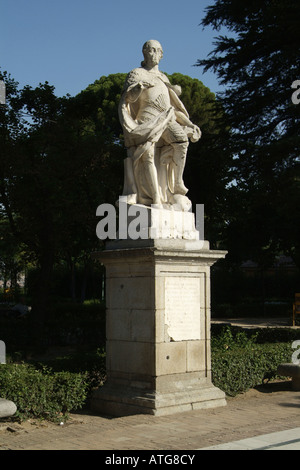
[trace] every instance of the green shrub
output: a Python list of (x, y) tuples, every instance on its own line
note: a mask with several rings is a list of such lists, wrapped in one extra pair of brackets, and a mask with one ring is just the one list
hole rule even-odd
[(51, 369), (45, 368), (38, 370), (31, 365), (25, 364), (9, 364), (0, 366), (0, 396), (13, 401), (17, 407), (16, 418), (25, 419), (32, 417), (56, 421), (63, 418), (66, 419), (69, 412), (81, 408), (85, 402), (87, 395), (87, 384), (85, 375), (66, 372), (59, 372), (53, 373)]
[(87, 384), (87, 388), (88, 398), (93, 389), (103, 385), (106, 379), (106, 354), (103, 348), (98, 348), (94, 350), (84, 351), (75, 351), (50, 359), (44, 359), (42, 363), (34, 361), (32, 362), (36, 369), (42, 369), (45, 365), (54, 372), (58, 372), (67, 371), (78, 374), (84, 374)]
[(262, 344), (267, 343), (285, 343), (300, 339), (300, 334), (297, 329), (289, 328), (278, 328), (274, 327), (262, 328), (248, 328), (246, 329), (239, 326), (227, 325), (220, 323), (212, 323), (211, 327), (212, 345), (217, 345), (223, 342), (225, 343), (224, 338), (228, 340), (229, 336), (231, 340), (231, 344), (236, 344), (239, 333), (241, 333), (240, 338), (248, 338), (250, 343)]
[(211, 345), (212, 349), (220, 350), (220, 351), (224, 350), (225, 351), (235, 349), (248, 349), (252, 347), (257, 342), (258, 332), (247, 334), (246, 331), (238, 327), (220, 325), (220, 330), (219, 328), (218, 334), (212, 335), (211, 341)]
[(212, 348), (212, 380), (215, 386), (221, 389), (229, 396), (234, 396), (238, 394), (263, 383), (264, 379), (270, 380), (277, 377), (277, 368), (280, 363), (291, 361), (292, 350), (290, 343), (277, 343), (275, 344), (253, 344), (243, 348), (239, 347), (219, 348)]

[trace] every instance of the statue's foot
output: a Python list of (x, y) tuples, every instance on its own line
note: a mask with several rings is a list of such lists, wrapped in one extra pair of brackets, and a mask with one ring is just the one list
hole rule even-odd
[(169, 201), (172, 205), (172, 209), (177, 211), (192, 212), (192, 203), (187, 196), (179, 195), (180, 194), (175, 194), (170, 197)]
[(180, 184), (176, 184), (174, 188), (174, 194), (187, 195), (185, 194), (189, 191), (188, 190), (183, 183), (178, 183)]
[(163, 207), (161, 199), (158, 195), (157, 197), (154, 197), (152, 201), (151, 206), (153, 208), (162, 209)]

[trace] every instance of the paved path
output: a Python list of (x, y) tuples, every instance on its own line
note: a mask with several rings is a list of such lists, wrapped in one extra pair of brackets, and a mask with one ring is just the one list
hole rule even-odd
[(204, 450), (300, 450), (300, 427), (297, 428), (278, 432), (271, 433), (266, 435), (261, 435), (254, 437), (240, 440), (233, 442), (222, 444), (216, 445), (201, 449)]
[[(64, 425), (48, 424), (44, 426), (38, 426), (34, 424), (18, 425), (11, 424), (9, 430), (6, 423), (0, 423), (0, 449), (5, 450), (108, 450), (148, 450), (152, 451), (167, 450), (171, 451), (184, 450), (191, 452), (200, 449), (206, 449), (212, 446), (240, 441), (244, 439), (255, 438), (255, 441), (244, 441), (245, 446), (267, 447), (270, 443), (285, 443), (294, 444), (300, 451), (300, 392), (292, 391), (288, 382), (266, 385), (259, 390), (252, 390), (235, 398), (228, 399), (226, 407), (194, 411), (161, 417), (146, 415), (139, 415), (117, 418), (109, 418), (84, 414), (73, 414), (71, 420)], [(290, 434), (274, 434), (287, 430)], [(234, 446), (242, 446), (240, 442)], [(267, 438), (268, 433), (273, 435)]]

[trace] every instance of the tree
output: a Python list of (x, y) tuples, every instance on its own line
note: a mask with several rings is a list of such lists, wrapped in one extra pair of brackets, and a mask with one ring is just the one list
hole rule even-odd
[[(76, 297), (74, 280), (75, 266), (80, 263), (85, 273), (89, 271), (91, 263), (91, 252), (101, 249), (101, 243), (96, 236), (96, 208), (103, 203), (115, 204), (122, 191), (123, 177), (123, 161), (127, 154), (123, 144), (122, 131), (118, 116), (118, 106), (126, 74), (116, 74), (98, 79), (75, 97), (56, 97), (54, 88), (46, 82), (33, 89), (27, 86), (20, 90), (15, 86), (8, 89), (8, 102), (4, 110), (7, 121), (3, 120), (2, 132), (5, 137), (1, 142), (1, 157), (3, 161), (0, 191), (1, 216), (7, 227), (7, 221), (15, 241), (22, 251), (39, 269), (33, 294), (33, 317), (41, 327), (48, 313), (52, 291), (53, 269), (55, 265), (63, 262), (69, 266), (73, 296)], [(228, 162), (224, 158), (222, 136), (225, 132), (219, 121), (223, 114), (213, 95), (200, 81), (177, 74), (169, 78), (183, 87), (183, 99), (191, 114), (192, 120), (202, 128), (203, 138), (199, 145), (191, 145), (186, 170), (186, 177), (190, 184), (190, 193), (195, 196), (194, 202), (205, 203), (208, 192), (215, 195), (222, 201), (222, 193), (226, 184), (226, 166)], [(214, 179), (210, 181), (210, 187), (205, 187), (207, 176), (214, 160)], [(212, 207), (209, 215), (213, 220), (217, 205)], [(217, 150), (213, 156), (211, 150), (214, 144)]]
[(91, 110), (83, 109), (81, 99), (56, 98), (53, 87), (46, 83), (34, 89), (28, 86), (18, 91), (16, 83), (7, 81), (7, 105), (2, 109), (3, 115), (1, 122), (1, 175), (0, 190), (1, 218), (10, 223), (10, 229), (16, 244), (24, 246), (27, 256), (35, 262), (39, 270), (33, 293), (33, 318), (41, 327), (46, 317), (50, 298), (54, 263), (64, 258), (71, 264), (84, 253), (93, 251), (100, 244), (95, 235), (97, 205), (105, 201), (114, 202), (120, 190), (116, 181), (111, 185), (114, 164), (114, 147), (118, 147), (94, 115), (89, 114)]
[(213, 5), (208, 7), (202, 23), (204, 27), (210, 25), (217, 31), (222, 27), (227, 28), (231, 36), (217, 36), (214, 49), (208, 58), (198, 61), (198, 65), (203, 66), (205, 70), (211, 69), (217, 73), (221, 84), (226, 86), (225, 90), (220, 96), (231, 130), (229, 148), (234, 156), (233, 183), (230, 189), (228, 202), (230, 206), (231, 217), (227, 224), (227, 240), (230, 256), (240, 261), (247, 255), (262, 262), (271, 261), (272, 257), (282, 251), (293, 256), (296, 262), (300, 263), (300, 236), (299, 189), (300, 180), (299, 169), (299, 137), (300, 107), (292, 103), (292, 83), (299, 78), (300, 68), (299, 48), (300, 40), (298, 31), (300, 8), (299, 0), (292, 0), (287, 4), (282, 0), (246, 0), (242, 3), (237, 0), (217, 0)]
[(190, 115), (192, 122), (199, 126), (202, 132), (202, 138), (196, 143), (191, 143), (189, 146), (184, 177), (185, 184), (189, 189), (188, 196), (194, 204), (204, 204), (205, 218), (205, 238), (209, 240), (212, 248), (218, 248), (224, 235), (223, 230), (226, 219), (226, 188), (230, 180), (230, 170), (232, 163), (232, 156), (227, 147), (229, 136), (229, 129), (224, 111), (220, 103), (216, 98), (214, 93), (199, 80), (180, 74), (176, 73), (168, 77), (170, 81), (181, 86), (182, 90), (181, 99)]
[(17, 275), (22, 267), (21, 252), (21, 247), (12, 233), (16, 234), (17, 232), (8, 189), (10, 182), (9, 177), (12, 165), (12, 161), (18, 156), (20, 150), (17, 141), (24, 132), (24, 125), (18, 104), (19, 96), (18, 83), (13, 80), (9, 74), (0, 72), (0, 80), (5, 83), (6, 93), (6, 104), (0, 104), (0, 273), (4, 283), (4, 291), (8, 278), (11, 282), (11, 286), (15, 291), (16, 287)]

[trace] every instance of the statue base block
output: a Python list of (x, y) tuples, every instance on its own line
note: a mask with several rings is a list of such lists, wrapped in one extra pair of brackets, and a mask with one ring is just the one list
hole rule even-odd
[(196, 227), (195, 216), (191, 211), (175, 210), (176, 205), (171, 206), (167, 209), (162, 207), (151, 206), (147, 206), (140, 204), (130, 204), (126, 203), (127, 195), (124, 199), (124, 201), (120, 198), (118, 203), (119, 207), (119, 230), (117, 238), (126, 240), (143, 239), (176, 239), (199, 240), (199, 232)]
[(186, 383), (186, 379), (182, 382), (177, 379), (181, 386), (185, 388), (181, 391), (170, 388), (164, 392), (140, 390), (131, 386), (127, 387), (122, 391), (122, 384), (108, 384), (103, 386), (103, 388), (96, 391), (93, 397), (92, 404), (92, 409), (102, 414), (110, 416), (125, 416), (137, 414), (149, 414), (157, 416), (161, 416), (201, 409), (213, 408), (227, 405), (223, 392), (211, 384), (207, 384), (198, 380), (199, 384), (188, 387)]
[(210, 250), (208, 242), (197, 240), (161, 240), (149, 239), (147, 240), (122, 240), (108, 243), (105, 250), (93, 255), (106, 266), (106, 291), (107, 313), (106, 327), (107, 343), (107, 382), (93, 394), (91, 405), (93, 411), (108, 415), (119, 416), (139, 413), (157, 415), (164, 415), (201, 408), (222, 406), (226, 405), (225, 394), (211, 383), (210, 334), (210, 266), (225, 256), (227, 252)]

